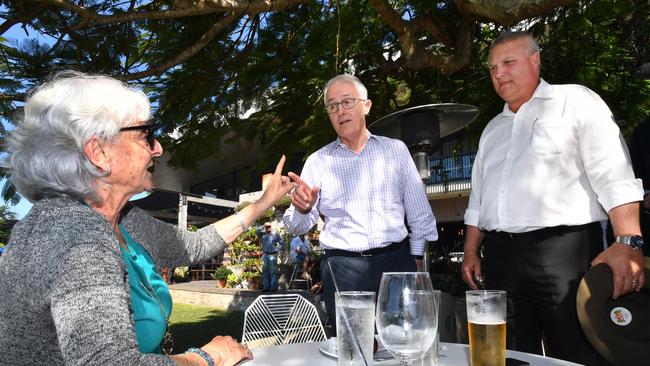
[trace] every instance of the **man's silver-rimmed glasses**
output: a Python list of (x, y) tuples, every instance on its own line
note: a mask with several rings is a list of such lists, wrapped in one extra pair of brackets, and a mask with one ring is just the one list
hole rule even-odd
[(366, 101), (366, 99), (348, 98), (338, 102), (334, 102), (327, 105), (325, 109), (328, 114), (332, 114), (338, 112), (340, 106), (347, 110), (354, 108), (357, 102), (361, 102)]

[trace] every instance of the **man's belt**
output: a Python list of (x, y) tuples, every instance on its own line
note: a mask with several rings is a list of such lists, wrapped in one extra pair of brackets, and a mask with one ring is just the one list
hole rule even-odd
[(542, 238), (564, 234), (581, 230), (594, 223), (571, 226), (564, 225), (544, 228), (522, 233), (514, 233), (499, 231), (486, 231), (485, 234), (491, 236), (496, 237), (501, 239), (525, 241), (533, 239), (538, 240)]
[(271, 255), (277, 254), (278, 252), (276, 251), (274, 252), (264, 252), (264, 254)]
[(408, 243), (408, 235), (405, 239), (400, 242), (396, 242), (384, 247), (371, 249), (359, 252), (348, 251), (339, 249), (328, 249), (324, 251), (331, 256), (357, 257), (370, 257), (389, 252), (395, 251), (401, 248)]

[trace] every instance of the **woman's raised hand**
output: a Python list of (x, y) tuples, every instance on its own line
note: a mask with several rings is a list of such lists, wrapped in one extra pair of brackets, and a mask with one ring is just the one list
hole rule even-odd
[(280, 160), (276, 167), (275, 171), (270, 180), (262, 196), (258, 201), (260, 203), (266, 206), (266, 209), (270, 208), (294, 188), (294, 185), (287, 176), (283, 176), (282, 172), (286, 158), (283, 154)]

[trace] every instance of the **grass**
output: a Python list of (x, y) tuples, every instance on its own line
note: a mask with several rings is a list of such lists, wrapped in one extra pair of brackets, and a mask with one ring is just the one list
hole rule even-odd
[(170, 326), (170, 332), (174, 341), (174, 345), (173, 354), (185, 352), (189, 347), (200, 347), (206, 344), (214, 337), (218, 335), (229, 335), (241, 342), (244, 315), (242, 311), (223, 310), (216, 308), (203, 306), (174, 303), (172, 313), (169, 320)]

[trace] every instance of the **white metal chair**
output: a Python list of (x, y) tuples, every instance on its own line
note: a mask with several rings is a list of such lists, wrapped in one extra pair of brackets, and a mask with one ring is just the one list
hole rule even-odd
[(308, 342), (318, 342), (326, 340), (326, 335), (315, 306), (303, 297), (297, 294), (279, 294), (275, 295), (260, 295), (245, 311), (242, 342), (252, 349), (256, 348), (269, 347), (284, 344)]

